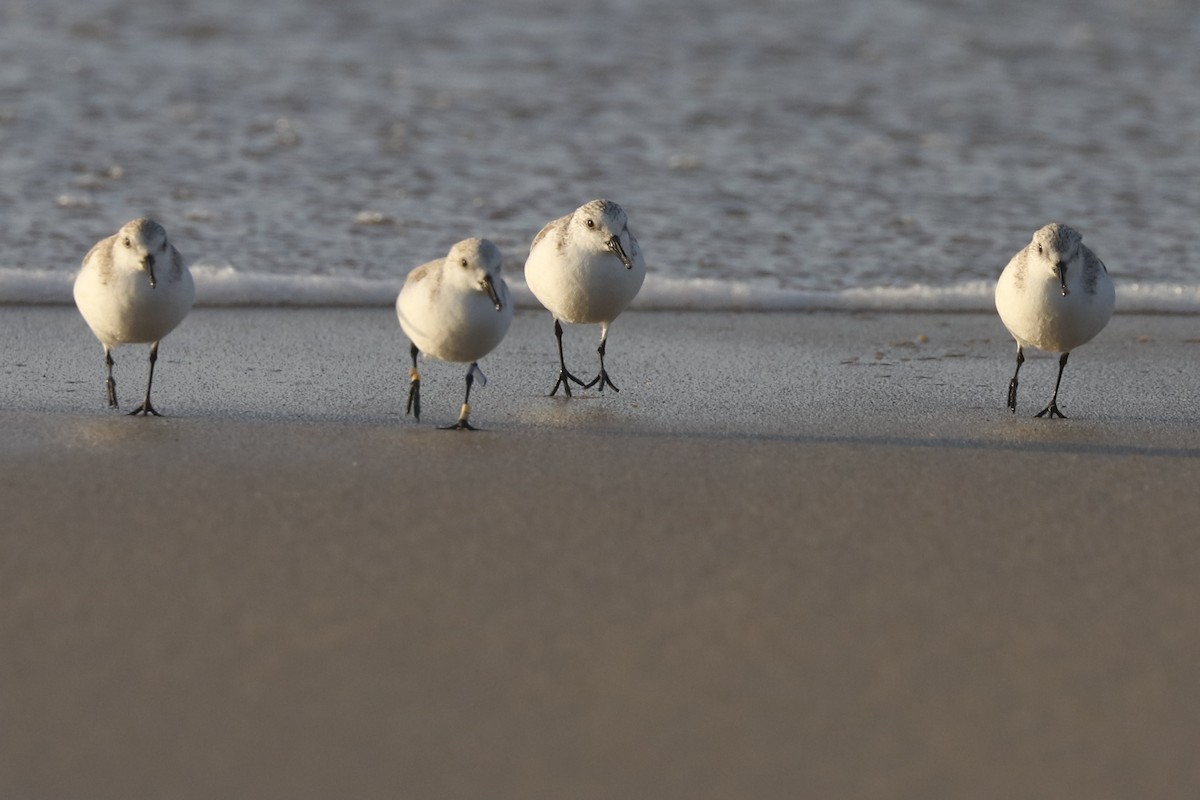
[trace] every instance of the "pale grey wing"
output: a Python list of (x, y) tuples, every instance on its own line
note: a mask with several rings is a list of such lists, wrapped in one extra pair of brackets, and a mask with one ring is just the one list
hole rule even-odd
[(430, 300), (435, 300), (440, 293), (441, 284), (444, 273), (442, 267), (445, 262), (444, 258), (428, 262), (417, 267), (410, 271), (400, 292), (401, 297), (407, 295), (411, 298), (421, 293)]
[(1086, 274), (1099, 270), (1107, 274), (1106, 266), (1086, 245), (1081, 245), (1084, 257), (1084, 270)]
[(631, 245), (629, 255), (631, 259), (635, 260), (641, 257), (642, 252), (638, 241), (630, 228), (626, 225), (626, 230)]
[(416, 267), (409, 272), (405, 280), (405, 285), (419, 283), (427, 278), (430, 274), (434, 272), (435, 268), (441, 265), (444, 259), (439, 259), (425, 263)]
[(115, 234), (99, 241), (88, 251), (81, 263), (81, 269), (85, 269), (94, 261), (94, 267), (97, 271), (101, 282), (106, 284), (111, 276), (113, 268), (112, 246), (116, 239)]
[(549, 222), (540, 230), (531, 243), (531, 250), (537, 246), (539, 242), (553, 231), (557, 230), (561, 232), (567, 228), (571, 215), (566, 215)]
[(1085, 290), (1090, 293), (1094, 293), (1096, 288), (1096, 282), (1101, 274), (1107, 274), (1107, 269), (1103, 262), (1085, 245), (1081, 245), (1083, 260), (1083, 277)]
[(1014, 286), (1019, 289), (1023, 287), (1027, 271), (1030, 246), (1027, 246), (1014, 255), (1002, 273), (1003, 279), (1003, 273), (1011, 271), (1011, 279)]
[(173, 244), (168, 244), (169, 249), (170, 261), (169, 276), (172, 281), (176, 281), (182, 278), (184, 267), (184, 260), (182, 254), (175, 248)]

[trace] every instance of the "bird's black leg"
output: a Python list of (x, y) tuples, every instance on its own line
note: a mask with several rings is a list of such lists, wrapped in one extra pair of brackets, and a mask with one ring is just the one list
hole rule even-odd
[(109, 407), (115, 408), (119, 406), (116, 395), (116, 383), (112, 373), (114, 363), (110, 349), (105, 347), (105, 362), (107, 369), (106, 387), (108, 403)]
[(419, 351), (415, 343), (410, 345), (410, 351), (412, 362), (412, 366), (410, 372), (410, 386), (406, 406), (406, 415), (412, 413), (419, 423), (420, 409), (420, 375), (417, 369), (417, 359)]
[(478, 430), (468, 422), (470, 409), (469, 404), (469, 398), (474, 379), (474, 374), (478, 368), (477, 362), (473, 362), (468, 370), (465, 380), (466, 389), (464, 399), (457, 422), (453, 425), (442, 427), (441, 430)]
[(136, 415), (140, 414), (147, 415), (161, 416), (159, 412), (151, 405), (151, 390), (155, 365), (157, 360), (158, 342), (154, 342), (150, 347), (149, 356), (149, 373), (145, 398), (142, 404), (129, 413), (129, 415)]
[(1062, 376), (1065, 367), (1069, 356), (1069, 352), (1063, 352), (1059, 361), (1059, 369), (1053, 396), (1048, 406), (1036, 415), (1038, 418), (1048, 414), (1050, 418), (1066, 418), (1064, 414), (1057, 408), (1057, 397)]
[(1015, 414), (1017, 402), (1018, 377), (1020, 369), (1025, 359), (1024, 359), (1022, 346), (1018, 344), (1016, 360), (1016, 370), (1013, 377), (1010, 381), (1008, 392), (1007, 406), (1010, 411)]
[(561, 385), (567, 397), (572, 397), (570, 385), (572, 381), (582, 387), (589, 386), (568, 371), (565, 365), (562, 340), (563, 329), (559, 320), (555, 317), (555, 331), (560, 361), (560, 372), (553, 388), (549, 396), (554, 396)]
[(598, 390), (602, 393), (606, 385), (616, 392), (620, 391), (610, 380), (604, 366), (604, 360), (606, 349), (606, 342), (608, 330), (606, 325), (602, 331), (601, 341), (597, 351), (599, 355), (600, 367), (600, 373), (584, 388), (589, 388), (594, 385), (598, 385)]

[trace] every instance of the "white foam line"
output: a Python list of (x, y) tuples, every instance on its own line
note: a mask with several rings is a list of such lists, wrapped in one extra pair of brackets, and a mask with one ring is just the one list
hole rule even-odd
[[(809, 291), (774, 287), (765, 284), (709, 279), (672, 278), (651, 273), (633, 304), (633, 309), (672, 311), (807, 311), (811, 310), (993, 312), (994, 281), (982, 280), (948, 286), (863, 287), (834, 291)], [(338, 276), (300, 276), (244, 272), (227, 265), (201, 264), (192, 267), (197, 289), (197, 305), (213, 307), (261, 306), (317, 307), (321, 306), (376, 307), (393, 305), (403, 278), (387, 280)], [(1200, 313), (1200, 286), (1145, 282), (1123, 282), (1117, 278), (1117, 313)], [(73, 272), (0, 268), (0, 303), (72, 305)], [(510, 275), (507, 279), (515, 304), (521, 308), (540, 308), (522, 279)]]

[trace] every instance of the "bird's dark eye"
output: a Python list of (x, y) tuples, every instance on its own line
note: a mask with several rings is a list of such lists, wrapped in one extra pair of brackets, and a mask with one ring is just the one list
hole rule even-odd
[(124, 237), (123, 242), (124, 246), (128, 248), (132, 246), (131, 241), (129, 237)]
[(586, 220), (586, 224), (588, 228), (594, 228), (595, 224), (594, 220), (590, 218)]
[(461, 265), (463, 268), (467, 268), (469, 266), (468, 261), (469, 260), (463, 259), (461, 261)]
[(1037, 250), (1039, 254), (1043, 253), (1043, 246), (1039, 243), (1037, 246)]

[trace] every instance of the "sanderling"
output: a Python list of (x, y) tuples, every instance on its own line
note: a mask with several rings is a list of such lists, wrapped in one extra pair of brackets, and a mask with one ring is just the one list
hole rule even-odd
[(116, 234), (99, 241), (85, 256), (73, 290), (75, 302), (85, 320), (104, 348), (107, 371), (106, 387), (109, 407), (118, 407), (111, 350), (122, 344), (149, 343), (149, 373), (144, 402), (129, 414), (160, 415), (151, 403), (151, 388), (160, 340), (177, 327), (188, 313), (194, 301), (193, 279), (180, 253), (168, 240), (165, 229), (151, 218), (139, 218), (126, 223)]
[(468, 422), (470, 393), (476, 375), (484, 386), (487, 380), (476, 363), (501, 342), (512, 321), (513, 311), (507, 286), (501, 275), (501, 253), (488, 239), (472, 238), (455, 243), (446, 257), (417, 267), (410, 272), (396, 302), (400, 324), (411, 343), (412, 366), (406, 412), (420, 420), (420, 375), (417, 369), (417, 357), (420, 352), (441, 360), (470, 364), (466, 377), (466, 393), (457, 423), (443, 429), (475, 430)]
[[(599, 199), (585, 204), (572, 213), (547, 223), (533, 240), (525, 268), (526, 281), (533, 295), (553, 314), (560, 361), (560, 372), (550, 395), (555, 395), (560, 385), (571, 396), (570, 381), (587, 389), (597, 384), (601, 392), (606, 386), (619, 391), (609, 378), (604, 366), (607, 335), (612, 322), (636, 296), (645, 278), (645, 264), (637, 241), (629, 229), (625, 212), (615, 202)], [(563, 354), (561, 322), (579, 324), (600, 323), (602, 327), (599, 347), (600, 373), (586, 384), (567, 370)]]
[(1082, 235), (1071, 227), (1055, 223), (1037, 230), (1029, 244), (1012, 258), (1000, 276), (995, 293), (996, 307), (1004, 324), (1017, 342), (1016, 369), (1009, 385), (1007, 407), (1015, 414), (1019, 372), (1024, 360), (1023, 348), (1027, 346), (1060, 353), (1058, 376), (1050, 404), (1035, 416), (1065, 417), (1057, 407), (1057, 398), (1063, 372), (1071, 351), (1095, 337), (1106, 325), (1113, 311), (1115, 300), (1114, 285), (1103, 263), (1082, 241)]

